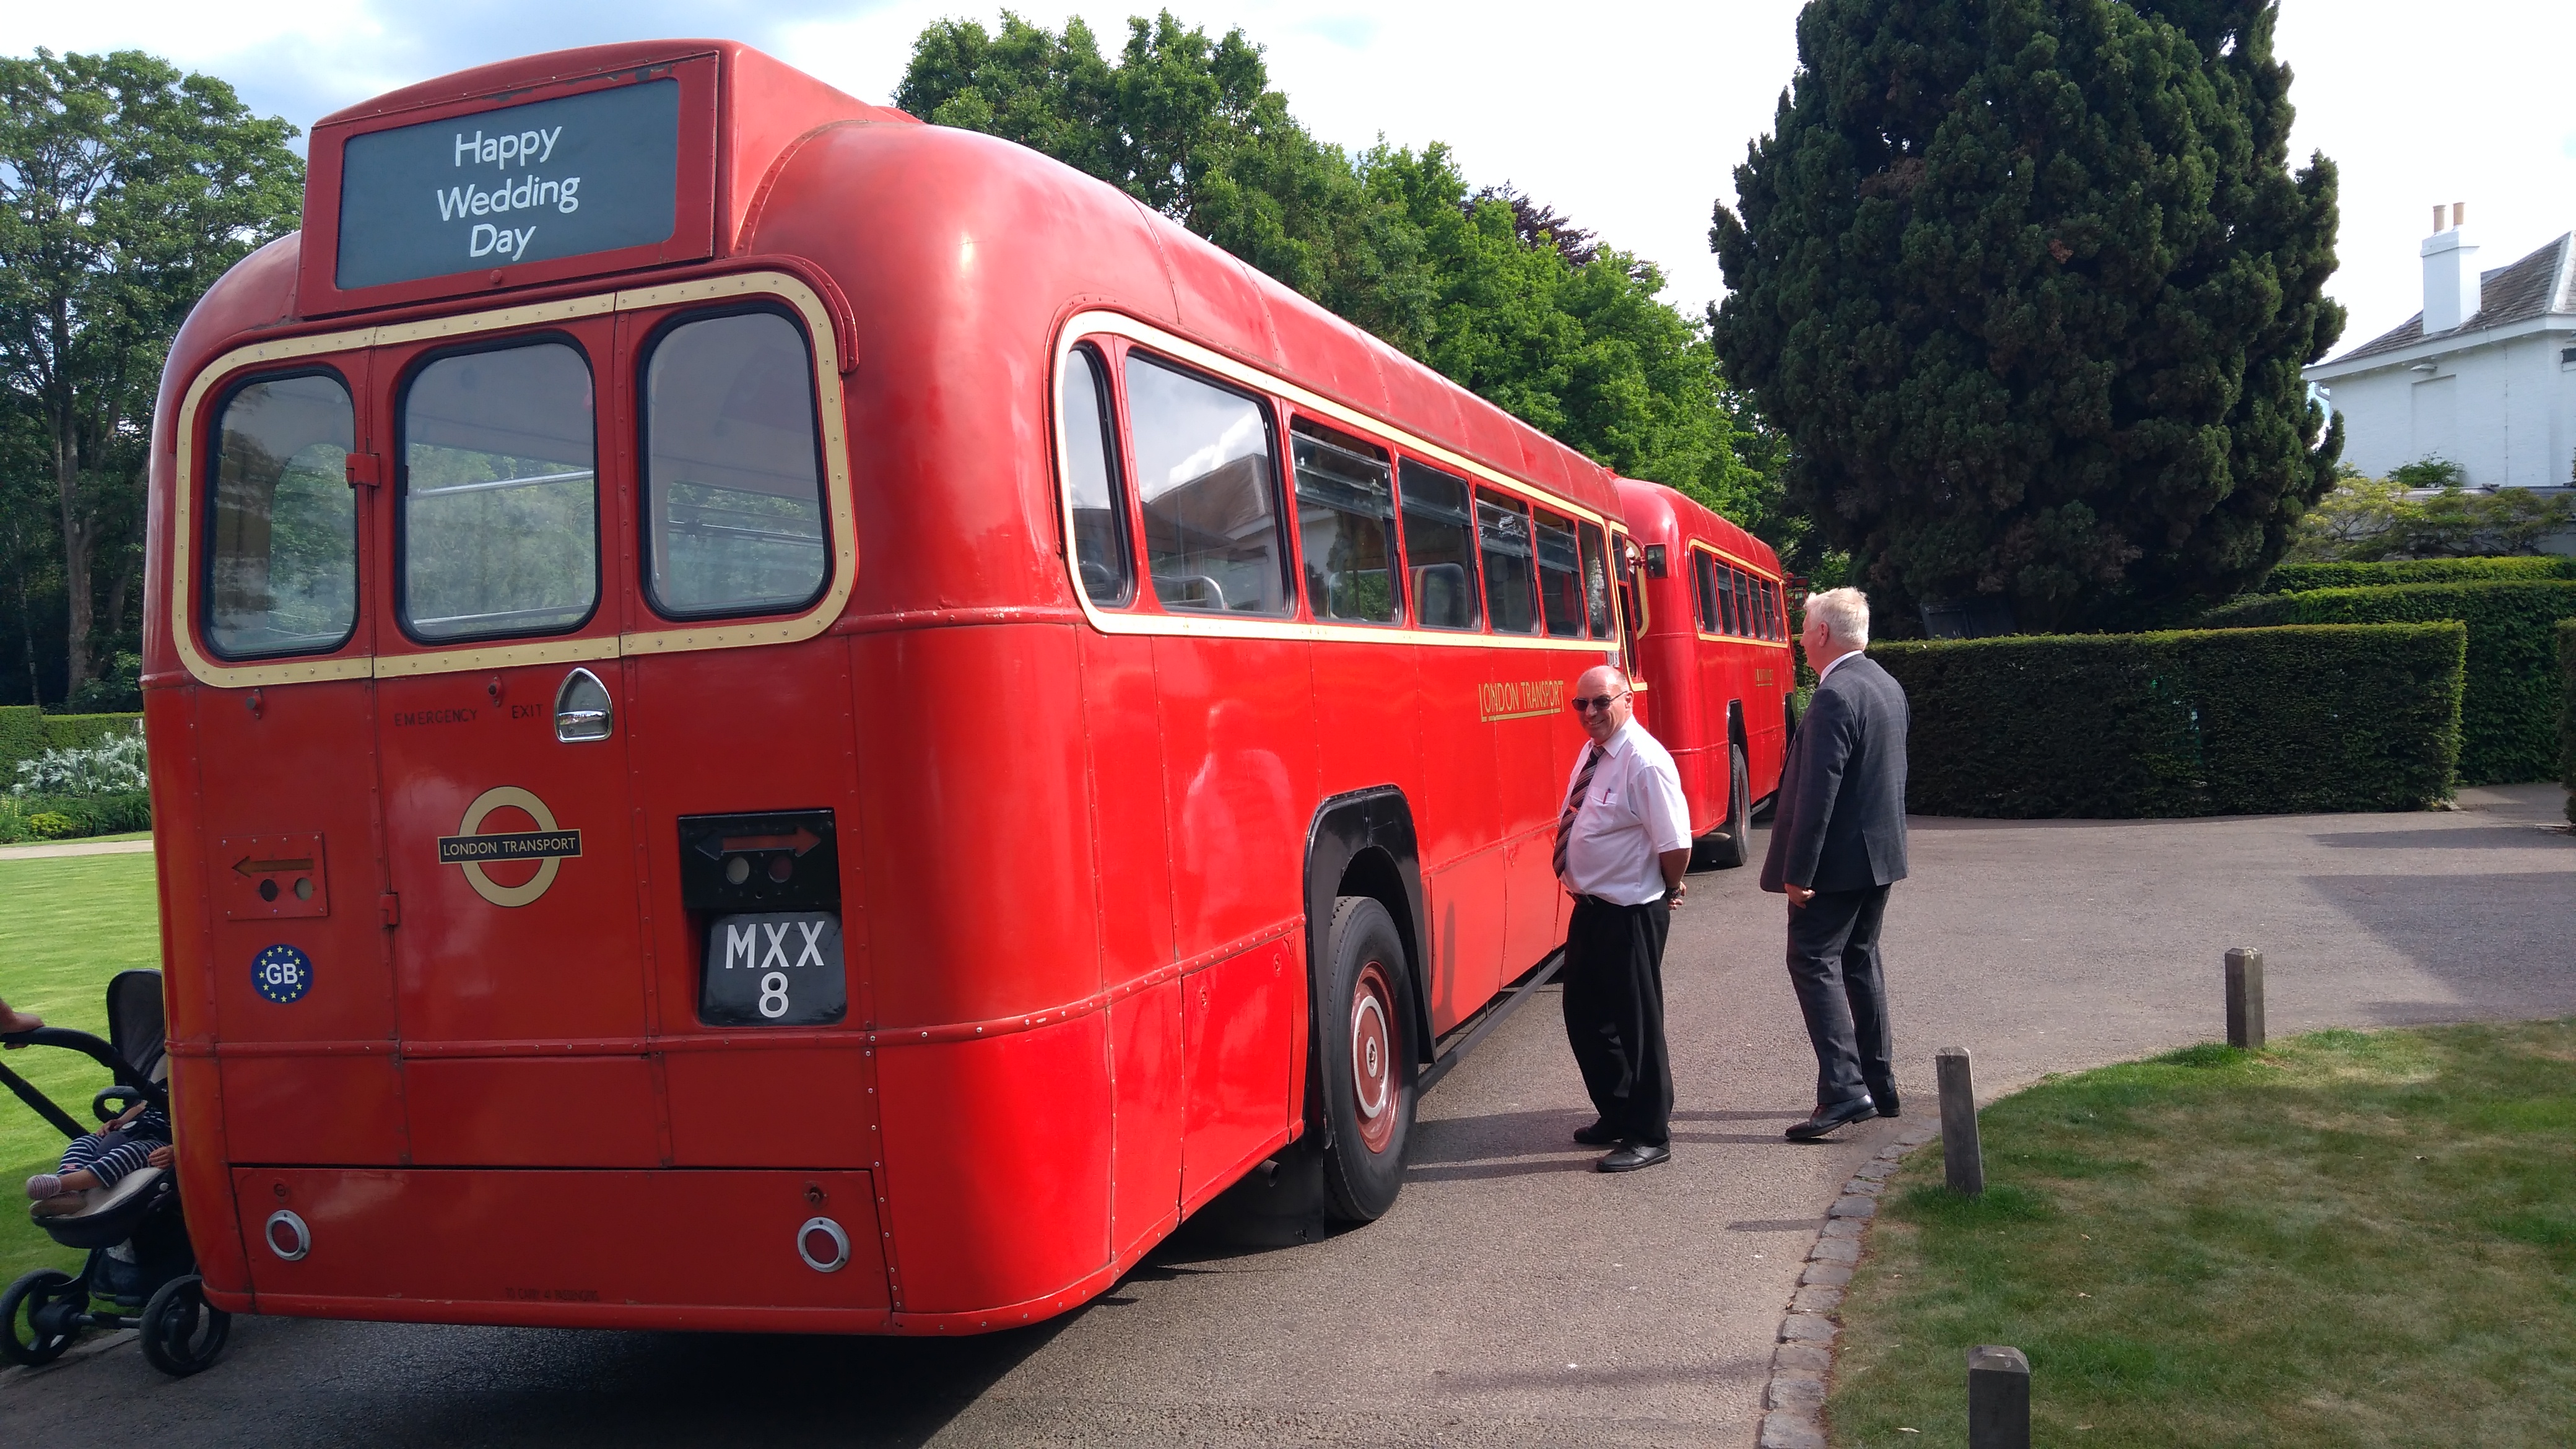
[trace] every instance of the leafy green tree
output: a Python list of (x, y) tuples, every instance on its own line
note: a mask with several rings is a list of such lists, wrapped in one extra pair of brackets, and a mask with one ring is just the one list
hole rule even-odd
[(1739, 449), (1758, 425), (1727, 389), (1704, 326), (1658, 300), (1661, 272), (1506, 184), (1473, 191), (1443, 144), (1416, 150), (1379, 144), (1356, 157), (1311, 138), (1270, 86), (1260, 50), (1237, 29), (1214, 41), (1164, 14), (1130, 20), (1126, 46), (1113, 64), (1079, 18), (1057, 35), (1005, 11), (997, 34), (972, 21), (938, 21), (921, 34), (895, 102), (918, 117), (1012, 138), (1113, 184), (1550, 435), (1623, 473), (1671, 483), (1754, 528), (1794, 533), (1775, 480), (1747, 465)]
[(2284, 559), (2301, 563), (2534, 555), (2548, 536), (2576, 527), (2576, 499), (2525, 488), (2469, 489), (2461, 486), (2459, 466), (2436, 458), (2395, 468), (2386, 480), (2343, 471), (2336, 486), (2302, 517)]
[(221, 273), (257, 245), (295, 225), (302, 201), (303, 163), (286, 147), (297, 131), (281, 119), (252, 117), (227, 84), (132, 50), (99, 56), (38, 51), (33, 58), (0, 58), (0, 388), (31, 411), (42, 437), (60, 539), (69, 692), (90, 682), (102, 591), (111, 641), (125, 633), (126, 614), (138, 602), (144, 471), (152, 403), (168, 342), (188, 310)]
[(1787, 490), (1900, 618), (1919, 602), (2004, 594), (2026, 627), (2069, 628), (2154, 617), (2190, 600), (2231, 595), (2278, 560), (2301, 514), (2330, 486), (2341, 439), (2307, 398), (2297, 369), (2332, 346), (2344, 317), (2321, 290), (2334, 265), (2336, 171), (2321, 154), (2294, 174), (2286, 164), (2290, 71), (2273, 57), (2273, 0), (1811, 0), (1798, 21), (1800, 64), (1774, 118), (1736, 173), (1741, 213), (1718, 206), (1711, 238), (1732, 290), (1715, 319), (1719, 358), (1793, 444)]

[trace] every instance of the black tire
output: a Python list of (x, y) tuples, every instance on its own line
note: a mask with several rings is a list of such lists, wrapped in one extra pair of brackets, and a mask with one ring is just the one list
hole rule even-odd
[(188, 1274), (166, 1283), (150, 1297), (137, 1323), (143, 1356), (157, 1369), (173, 1377), (186, 1377), (209, 1367), (220, 1354), (228, 1336), (230, 1315), (204, 1301), (201, 1277)]
[(1742, 867), (1750, 858), (1751, 805), (1749, 795), (1749, 769), (1741, 747), (1731, 745), (1729, 750), (1730, 778), (1728, 814), (1722, 828), (1701, 840), (1697, 854), (1701, 862), (1720, 870)]
[(1417, 1097), (1410, 980), (1400, 936), (1383, 905), (1371, 897), (1339, 897), (1325, 938), (1319, 1018), (1314, 1035), (1323, 1118), (1318, 1150), (1331, 1213), (1344, 1221), (1374, 1221), (1392, 1206), (1400, 1191)]
[(19, 1277), (0, 1293), (0, 1353), (16, 1364), (31, 1368), (57, 1359), (72, 1345), (78, 1329), (67, 1320), (86, 1306), (75, 1278), (58, 1270), (38, 1269)]

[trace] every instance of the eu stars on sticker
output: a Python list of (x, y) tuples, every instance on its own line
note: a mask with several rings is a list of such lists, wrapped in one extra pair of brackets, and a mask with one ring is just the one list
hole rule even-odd
[(264, 999), (277, 1004), (293, 1004), (305, 996), (313, 983), (313, 964), (306, 954), (292, 945), (278, 944), (263, 949), (254, 959), (252, 971), (254, 988)]

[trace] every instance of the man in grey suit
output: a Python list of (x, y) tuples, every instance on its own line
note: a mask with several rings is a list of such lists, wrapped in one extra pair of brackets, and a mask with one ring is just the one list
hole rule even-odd
[(1878, 942), (1890, 886), (1908, 873), (1905, 801), (1908, 704), (1896, 680), (1864, 654), (1869, 626), (1868, 601), (1856, 588), (1815, 594), (1806, 603), (1801, 641), (1819, 682), (1789, 750), (1760, 887), (1789, 896), (1788, 968), (1819, 1063), (1815, 1113), (1785, 1131), (1792, 1140), (1815, 1140), (1847, 1124), (1900, 1111), (1893, 1080), (1891, 1032)]

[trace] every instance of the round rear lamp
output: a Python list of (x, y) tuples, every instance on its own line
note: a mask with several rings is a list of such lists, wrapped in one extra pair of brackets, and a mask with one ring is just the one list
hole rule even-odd
[(798, 1254), (808, 1267), (822, 1273), (835, 1272), (847, 1264), (851, 1253), (850, 1241), (842, 1227), (830, 1218), (817, 1216), (808, 1220), (799, 1228), (796, 1241)]
[(297, 1213), (286, 1210), (280, 1210), (271, 1214), (265, 1224), (263, 1235), (272, 1252), (281, 1260), (291, 1262), (303, 1259), (310, 1252), (311, 1238), (308, 1226)]

